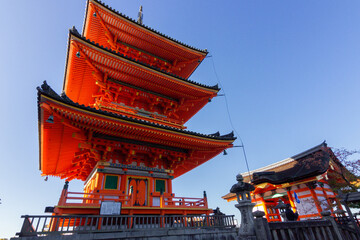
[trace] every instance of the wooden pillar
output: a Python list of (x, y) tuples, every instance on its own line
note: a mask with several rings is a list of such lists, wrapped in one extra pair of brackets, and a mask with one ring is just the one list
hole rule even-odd
[(337, 204), (338, 209), (343, 210), (344, 210), (341, 203), (338, 198), (335, 198), (335, 200)]
[(265, 216), (268, 222), (270, 222), (270, 218), (269, 217), (267, 208), (266, 203), (263, 197), (263, 194), (259, 195), (261, 196), (260, 199), (264, 208), (264, 210)]
[(318, 199), (315, 191), (313, 190), (315, 189), (317, 185), (315, 181), (313, 182), (306, 183), (306, 185), (310, 191), (312, 198), (313, 196), (314, 202), (315, 204), (319, 214), (319, 216), (321, 216), (320, 214), (322, 211), (322, 209), (320, 203)]
[(293, 197), (291, 193), (291, 187), (287, 187), (289, 188), (286, 188), (287, 192), (287, 194), (291, 207), (297, 211), (297, 210)]
[(99, 172), (98, 175), (98, 185), (97, 183), (99, 191), (101, 189), (103, 189), (104, 181), (103, 183), (104, 179), (103, 181), (104, 177), (104, 173)]
[(68, 188), (69, 183), (70, 182), (66, 181), (63, 188), (58, 204), (60, 206), (64, 205), (66, 203)]
[(330, 199), (329, 199), (325, 189), (324, 190), (324, 185), (323, 183), (319, 183), (320, 186), (322, 190), (326, 200), (329, 206), (331, 213), (333, 213), (333, 209), (331, 204)]
[(168, 193), (172, 194), (172, 180), (170, 179), (167, 180), (168, 188)]
[[(154, 189), (154, 185), (155, 179), (151, 177), (150, 179), (149, 177), (149, 192), (148, 197), (149, 195), (149, 202), (148, 204), (151, 208), (153, 205), (153, 193), (155, 192)], [(148, 172), (151, 173), (151, 172), (152, 171)]]

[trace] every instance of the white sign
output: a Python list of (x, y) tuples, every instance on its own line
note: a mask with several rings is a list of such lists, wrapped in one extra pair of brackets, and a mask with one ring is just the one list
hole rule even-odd
[(101, 204), (100, 211), (100, 215), (120, 215), (121, 209), (121, 202), (107, 201), (103, 201)]

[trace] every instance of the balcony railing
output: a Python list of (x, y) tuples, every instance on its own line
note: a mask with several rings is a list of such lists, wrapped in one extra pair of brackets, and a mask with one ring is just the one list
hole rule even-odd
[(59, 205), (66, 206), (100, 206), (101, 202), (106, 201), (122, 202), (122, 206), (131, 206), (131, 197), (130, 195), (122, 194), (108, 194), (94, 193), (72, 192), (68, 192), (66, 191), (61, 197), (59, 203)]
[[(108, 201), (121, 202), (123, 207), (130, 207), (134, 206), (134, 200), (132, 195), (122, 194), (87, 193), (79, 192), (73, 192), (63, 191), (58, 206), (70, 206), (74, 207), (79, 206), (100, 206), (101, 202)], [(208, 208), (207, 201), (206, 197), (202, 198), (178, 197), (174, 197), (170, 194), (158, 194), (158, 196), (150, 196), (149, 203), (147, 206), (166, 208), (166, 207), (179, 208)]]
[(107, 232), (114, 232), (138, 230), (142, 229), (146, 230), (151, 229), (168, 229), (191, 228), (235, 228), (234, 215), (216, 215), (210, 216), (200, 215), (194, 216), (172, 215), (168, 216), (150, 215), (135, 215), (131, 216), (127, 215), (78, 215), (56, 216), (32, 216), (26, 215), (21, 217), (25, 219), (21, 230), (17, 235), (21, 236), (44, 236), (54, 234), (63, 234)]

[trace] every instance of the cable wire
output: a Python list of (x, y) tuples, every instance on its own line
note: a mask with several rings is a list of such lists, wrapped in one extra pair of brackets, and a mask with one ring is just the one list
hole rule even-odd
[(244, 144), (240, 135), (236, 130), (232, 121), (228, 104), (228, 102), (225, 90), (221, 82), (216, 70), (215, 65), (213, 58), (213, 56), (210, 56), (211, 58), (213, 68), (215, 76), (224, 94), (223, 95), (225, 99), (225, 103), (228, 117), (230, 124), (237, 136), (241, 143), (241, 146), (238, 147), (241, 147), (243, 149), (243, 153), (247, 169), (250, 178), (252, 181), (252, 176), (251, 178), (249, 167), (246, 153)]
[[(226, 93), (224, 88), (221, 82), (216, 70), (214, 61), (212, 56), (208, 56), (211, 57), (212, 64), (215, 76), (224, 94), (223, 95), (225, 99), (225, 103), (229, 121), (231, 126), (238, 137), (241, 143), (241, 146), (238, 146), (242, 148), (245, 161), (248, 173), (249, 178), (251, 183), (252, 179), (253, 179), (250, 173), (249, 166), (245, 149), (245, 146), (240, 135), (236, 130), (236, 129), (233, 124), (231, 117), (227, 99)], [(254, 199), (257, 204), (256, 195), (257, 194), (254, 194)], [(259, 210), (258, 206), (256, 203), (257, 210)]]

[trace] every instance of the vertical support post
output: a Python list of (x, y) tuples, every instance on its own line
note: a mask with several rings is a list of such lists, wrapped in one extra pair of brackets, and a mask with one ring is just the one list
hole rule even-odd
[(263, 197), (263, 194), (261, 194), (261, 198), (260, 199), (263, 205), (265, 216), (268, 222), (269, 221), (270, 221), (268, 214), (268, 212), (267, 208), (266, 203)]
[(160, 208), (163, 208), (165, 205), (164, 200), (164, 196), (162, 191), (160, 191)]
[(129, 190), (130, 200), (130, 206), (132, 207), (134, 204), (133, 190), (133, 186), (130, 186), (130, 192)]
[(203, 191), (204, 201), (204, 205), (207, 209), (208, 207), (207, 196), (206, 191)]
[(102, 217), (98, 217), (98, 222), (97, 229), (100, 230), (101, 230), (103, 219)]
[(315, 189), (317, 185), (316, 182), (310, 182), (305, 184), (307, 185), (307, 186), (310, 191), (312, 198), (313, 196), (314, 202), (315, 204), (319, 214), (319, 216), (322, 211), (323, 211), (320, 205), (320, 203), (318, 199), (315, 191), (313, 190)]
[(341, 204), (341, 203), (338, 198), (335, 198), (335, 200), (337, 204), (338, 209), (343, 210), (343, 208)]
[(333, 209), (331, 205), (331, 203), (328, 197), (326, 190), (324, 188), (324, 184), (323, 182), (319, 182), (319, 184), (322, 190), (326, 200), (329, 206), (329, 208), (332, 214), (334, 210)]
[[(66, 202), (68, 191), (69, 182), (67, 181), (65, 181), (65, 183), (59, 200), (58, 205), (58, 206), (62, 206), (66, 204)], [(50, 228), (50, 231), (56, 231), (57, 229), (58, 222), (58, 218), (54, 217)], [(56, 214), (55, 215), (56, 217)]]
[(63, 188), (61, 195), (59, 199), (58, 205), (61, 206), (65, 204), (66, 202), (67, 195), (68, 191), (69, 182), (67, 181), (66, 181)]
[(291, 207), (297, 211), (296, 205), (295, 205), (293, 197), (291, 193), (291, 187), (287, 187), (289, 188), (286, 188), (287, 192), (287, 194)]
[[(153, 193), (155, 192), (154, 187), (155, 184), (154, 183), (155, 179), (154, 181), (154, 178), (150, 178), (148, 182), (149, 182), (149, 187), (150, 191), (148, 204), (151, 208), (153, 205)], [(154, 172), (150, 171), (149, 173), (151, 174)]]

